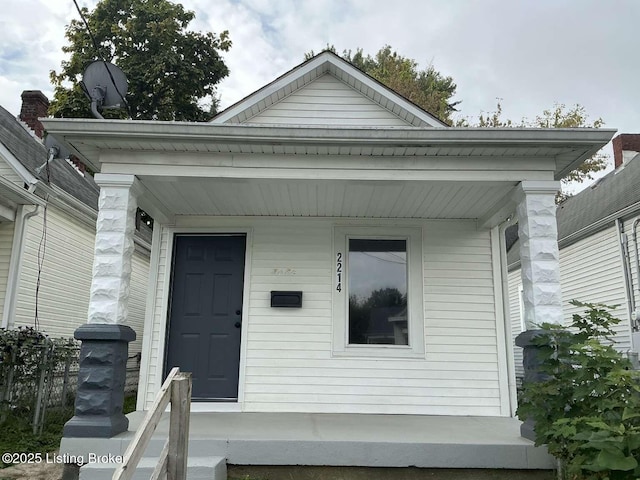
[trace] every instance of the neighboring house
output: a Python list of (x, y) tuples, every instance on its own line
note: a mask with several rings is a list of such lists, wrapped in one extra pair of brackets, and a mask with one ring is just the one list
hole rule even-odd
[[(552, 255), (556, 246), (554, 198), (560, 179), (607, 143), (614, 131), (590, 129), (495, 129), (451, 128), (332, 53), (324, 51), (219, 114), (211, 123), (54, 119), (44, 121), (47, 130), (65, 142), (96, 174), (105, 201), (99, 210), (96, 264), (105, 265), (105, 272), (94, 272), (93, 290), (109, 285), (108, 298), (91, 295), (89, 324), (81, 328), (89, 342), (94, 331), (126, 341), (126, 317), (119, 311), (129, 280), (126, 270), (127, 253), (104, 255), (109, 246), (128, 243), (133, 208), (137, 203), (155, 219), (140, 378), (139, 410), (149, 409), (168, 370), (175, 365), (193, 373), (193, 409), (202, 412), (252, 412), (256, 422), (261, 413), (388, 414), (389, 422), (399, 414), (467, 419), (471, 416), (510, 421), (515, 409), (515, 383), (508, 312), (502, 224), (517, 209), (530, 245)], [(65, 429), (66, 437), (110, 437), (128, 428), (117, 416), (117, 401), (99, 400), (106, 416), (84, 414), (83, 403)], [(558, 296), (532, 297), (528, 309), (532, 317), (561, 321)], [(532, 281), (525, 289), (559, 290), (553, 276), (539, 276), (539, 259), (531, 257)], [(81, 399), (100, 400), (101, 385), (86, 385)], [(507, 467), (512, 456), (491, 453), (490, 465)], [(449, 465), (477, 465), (456, 450)], [(516, 435), (517, 425), (508, 432), (517, 448), (534, 448)], [(484, 427), (471, 435), (477, 438), (488, 435)], [(550, 261), (544, 267), (555, 271), (558, 262)]]
[[(557, 221), (560, 262), (561, 285), (565, 318), (568, 323), (574, 313), (582, 313), (584, 309), (568, 304), (572, 300), (618, 306), (612, 313), (622, 320), (616, 327), (615, 346), (622, 352), (640, 352), (639, 318), (640, 314), (640, 284), (638, 266), (638, 253), (640, 238), (640, 145), (640, 135), (622, 134), (613, 139), (615, 169), (589, 187), (560, 204), (557, 209)], [(509, 300), (514, 338), (525, 329), (522, 320), (522, 284), (520, 266), (519, 243), (510, 231), (512, 247), (508, 253), (509, 275)], [(522, 350), (516, 346), (514, 351), (518, 377), (522, 375)]]
[[(48, 153), (41, 139), (43, 129), (37, 118), (47, 116), (48, 100), (40, 91), (26, 91), (22, 94), (23, 104), (19, 120), (0, 106), (0, 305), (3, 329), (30, 325), (53, 337), (72, 337), (76, 329), (87, 321), (88, 303), (92, 274), (99, 189), (90, 175), (84, 172), (81, 164), (75, 165), (66, 160), (56, 158), (46, 165)], [(128, 322), (137, 331), (138, 339), (131, 345), (130, 356), (141, 351), (146, 290), (149, 260), (149, 234), (146, 240), (140, 232), (136, 237), (136, 244), (133, 262)]]

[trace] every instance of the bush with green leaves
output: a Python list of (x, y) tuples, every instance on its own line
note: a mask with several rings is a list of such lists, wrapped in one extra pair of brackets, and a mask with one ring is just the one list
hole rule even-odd
[(573, 301), (572, 304), (587, 309), (583, 315), (576, 314), (568, 328), (557, 325), (542, 324), (541, 333), (532, 340), (539, 352), (542, 372), (547, 376), (545, 381), (524, 383), (517, 414), (521, 420), (530, 419), (535, 421), (536, 445), (546, 444), (550, 453), (560, 460), (566, 469), (563, 474), (566, 478), (603, 480), (636, 479), (640, 477), (640, 372), (633, 370), (628, 359), (612, 347), (613, 327), (621, 321), (609, 313), (613, 306)]

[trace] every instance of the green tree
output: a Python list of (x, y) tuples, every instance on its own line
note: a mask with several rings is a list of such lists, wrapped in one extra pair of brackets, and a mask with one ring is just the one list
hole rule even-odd
[[(444, 122), (451, 123), (451, 116), (460, 102), (451, 100), (456, 92), (456, 85), (451, 76), (446, 76), (437, 71), (433, 65), (429, 65), (426, 69), (420, 69), (416, 61), (398, 54), (391, 46), (385, 45), (373, 56), (364, 54), (363, 50), (359, 48), (353, 54), (351, 50), (343, 50), (342, 57), (364, 72), (435, 116)], [(313, 56), (315, 52), (312, 51), (304, 55), (307, 60)], [(328, 45), (326, 49), (337, 54), (334, 46)]]
[[(219, 35), (186, 30), (196, 14), (167, 0), (101, 0), (90, 13), (85, 7), (82, 12), (96, 41), (98, 52), (84, 23), (80, 20), (74, 20), (67, 26), (65, 36), (70, 43), (62, 49), (71, 57), (62, 63), (60, 72), (52, 71), (50, 77), (55, 90), (49, 113), (57, 117), (91, 117), (90, 106), (79, 85), (83, 71), (90, 62), (101, 58), (115, 63), (123, 70), (129, 81), (127, 100), (129, 113), (132, 119), (194, 121), (207, 121), (214, 115), (217, 105), (216, 86), (229, 72), (219, 52), (229, 51), (231, 44), (228, 32), (224, 31)], [(122, 118), (128, 112), (118, 111), (105, 111), (105, 117)], [(198, 104), (208, 96), (213, 104), (208, 106)]]
[[(513, 127), (524, 128), (601, 128), (605, 122), (600, 118), (590, 120), (585, 108), (578, 104), (568, 107), (564, 104), (555, 103), (551, 109), (546, 109), (532, 120), (524, 118), (519, 122), (515, 122), (509, 119), (502, 119), (502, 104), (498, 102), (495, 111), (482, 113), (478, 117), (477, 121), (469, 118), (463, 118), (456, 121), (454, 125), (463, 127), (474, 126), (484, 128), (509, 128)], [(606, 168), (609, 156), (599, 151), (562, 180), (564, 185), (573, 182), (581, 182), (594, 179), (593, 174)], [(561, 193), (557, 200), (563, 200), (567, 198), (567, 193)]]

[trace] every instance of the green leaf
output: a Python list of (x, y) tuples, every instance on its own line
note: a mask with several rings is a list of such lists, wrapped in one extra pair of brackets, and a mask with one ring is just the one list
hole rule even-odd
[(596, 460), (598, 465), (606, 469), (613, 470), (627, 471), (635, 469), (638, 465), (637, 460), (631, 456), (627, 456), (622, 452), (618, 450), (602, 450), (598, 455)]
[(637, 408), (633, 409), (629, 408), (630, 407), (625, 407), (623, 411), (622, 420), (627, 420), (640, 417), (640, 412)]

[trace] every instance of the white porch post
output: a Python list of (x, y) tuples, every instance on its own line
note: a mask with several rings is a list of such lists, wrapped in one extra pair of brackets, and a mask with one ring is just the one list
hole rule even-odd
[(80, 366), (74, 417), (64, 426), (64, 437), (111, 437), (128, 429), (128, 420), (122, 412), (129, 342), (135, 339), (135, 332), (126, 324), (132, 256), (134, 249), (135, 215), (140, 187), (134, 175), (96, 174), (95, 179), (100, 188), (99, 207), (96, 231), (93, 273), (88, 313), (88, 323), (77, 329), (74, 336), (82, 342), (79, 362)]
[[(522, 181), (519, 187), (517, 211), (520, 248), (521, 274), (523, 288), (525, 325), (527, 330), (516, 337), (516, 345), (523, 348), (524, 382), (534, 382), (544, 380), (545, 376), (540, 370), (539, 347), (532, 341), (540, 332), (538, 326), (544, 323), (561, 324), (563, 319), (557, 232), (555, 196), (560, 188), (560, 182), (552, 181)], [(521, 436), (535, 440), (535, 426), (529, 418), (521, 426)]]
[(563, 318), (560, 279), (555, 197), (560, 188), (560, 182), (550, 181), (522, 181), (519, 188), (519, 199), (517, 210), (522, 282), (524, 297), (524, 313), (527, 330), (535, 329), (538, 324), (546, 323), (561, 324)]

